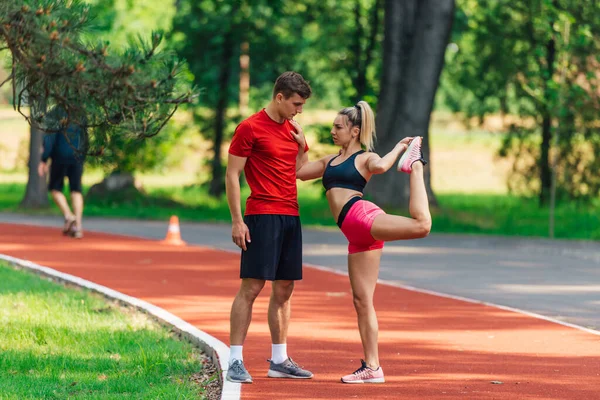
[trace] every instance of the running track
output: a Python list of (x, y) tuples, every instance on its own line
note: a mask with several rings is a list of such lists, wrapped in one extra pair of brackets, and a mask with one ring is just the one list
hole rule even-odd
[[(298, 284), (294, 296), (288, 345), (289, 353), (295, 360), (315, 373), (315, 378), (309, 381), (266, 379), (271, 346), (265, 315), (269, 292), (267, 288), (256, 301), (254, 317), (244, 351), (246, 364), (254, 379), (254, 384), (242, 386), (242, 399), (574, 399), (589, 400), (600, 399), (600, 336), (532, 317), (488, 306), (408, 290), (383, 284), (378, 286), (375, 299), (380, 325), (380, 351), (387, 382), (383, 385), (342, 385), (338, 378), (357, 367), (361, 352), (347, 276), (307, 267), (304, 280)], [(80, 277), (152, 303), (171, 312), (228, 344), (228, 320), (231, 301), (238, 287), (239, 255), (206, 247), (189, 246), (184, 248), (170, 247), (150, 240), (88, 232), (84, 241), (75, 241), (61, 236), (57, 229), (13, 224), (0, 224), (0, 253), (24, 259)]]

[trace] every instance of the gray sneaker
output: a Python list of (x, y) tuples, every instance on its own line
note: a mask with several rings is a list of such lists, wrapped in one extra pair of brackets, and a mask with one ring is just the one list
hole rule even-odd
[(237, 359), (230, 363), (227, 373), (226, 378), (229, 382), (241, 383), (252, 383), (252, 378), (246, 369), (242, 361)]
[(285, 378), (304, 379), (308, 379), (313, 377), (312, 372), (306, 370), (301, 367), (290, 358), (279, 364), (272, 363), (274, 362), (269, 359), (270, 367), (268, 373), (268, 377), (275, 378)]

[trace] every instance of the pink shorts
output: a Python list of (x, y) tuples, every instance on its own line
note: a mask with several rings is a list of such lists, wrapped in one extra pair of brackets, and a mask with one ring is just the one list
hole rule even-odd
[[(349, 242), (348, 249), (349, 254), (379, 249), (384, 248), (384, 241), (379, 240), (375, 240), (371, 234), (371, 228), (375, 218), (379, 215), (385, 213), (381, 208), (370, 202), (362, 199), (358, 200), (351, 199), (349, 203), (355, 201), (347, 211), (340, 227), (343, 234), (345, 235)], [(344, 211), (343, 209), (341, 217)]]

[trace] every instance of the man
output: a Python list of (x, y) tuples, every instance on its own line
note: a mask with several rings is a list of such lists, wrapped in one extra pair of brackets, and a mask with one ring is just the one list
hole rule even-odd
[[(232, 382), (251, 383), (252, 379), (243, 363), (242, 347), (251, 321), (253, 303), (267, 281), (272, 281), (272, 290), (268, 311), (268, 320), (272, 343), (272, 354), (268, 376), (275, 378), (312, 378), (312, 373), (301, 368), (287, 356), (287, 333), (290, 315), (290, 301), (296, 280), (302, 279), (302, 239), (297, 200), (296, 169), (297, 158), (307, 156), (299, 152), (299, 146), (293, 136), (303, 135), (292, 118), (302, 111), (303, 106), (311, 94), (311, 88), (301, 75), (295, 72), (285, 72), (277, 78), (273, 90), (272, 98), (266, 108), (242, 121), (236, 129), (229, 151), (226, 184), (228, 202), (232, 218), (232, 240), (242, 249), (240, 275), (241, 285), (232, 305), (230, 320), (230, 343), (231, 351), (227, 379)], [(243, 169), (251, 192), (246, 203), (245, 217), (241, 214), (239, 177)]]
[[(66, 128), (61, 128), (58, 132), (46, 134), (44, 138), (43, 151), (40, 163), (38, 167), (38, 173), (43, 177), (48, 171), (48, 159), (52, 160), (50, 168), (50, 177), (48, 188), (55, 203), (63, 213), (64, 219), (63, 234), (79, 239), (83, 238), (82, 221), (83, 206), (82, 185), (81, 180), (83, 172), (84, 154), (78, 151), (82, 146), (85, 133), (85, 129), (71, 122)], [(56, 108), (47, 116), (54, 120), (53, 125), (59, 125), (55, 122), (67, 117), (66, 113)], [(69, 187), (73, 209), (73, 213), (63, 192), (64, 180), (66, 176), (69, 180)]]

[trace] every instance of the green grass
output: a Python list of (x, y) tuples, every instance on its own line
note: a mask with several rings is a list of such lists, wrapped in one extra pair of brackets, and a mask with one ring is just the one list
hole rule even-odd
[[(100, 202), (93, 202), (86, 204), (85, 214), (90, 216), (125, 217), (144, 219), (167, 219), (175, 213), (181, 220), (214, 222), (223, 221), (230, 222), (230, 214), (225, 195), (220, 199), (216, 199), (208, 195), (206, 189), (195, 186), (189, 187), (150, 187), (146, 189), (147, 196), (134, 195), (125, 199), (113, 198)], [(326, 199), (320, 195), (320, 190), (307, 185), (299, 190), (299, 201), (303, 222), (312, 225), (335, 225), (332, 219)], [(242, 198), (246, 198), (249, 194), (249, 188), (243, 187), (241, 194)]]
[[(436, 232), (457, 233), (490, 234), (513, 236), (549, 237), (549, 207), (539, 208), (537, 197), (530, 199), (505, 195), (463, 194), (440, 194), (438, 198), (440, 205), (439, 209), (433, 211), (433, 225), (432, 230)], [(600, 203), (598, 199), (590, 204), (564, 201), (555, 208), (555, 238), (600, 240)]]
[[(502, 194), (464, 194), (438, 193), (439, 207), (432, 210), (433, 218), (433, 233), (458, 233), (548, 237), (549, 209), (538, 207), (537, 200), (511, 196)], [(85, 210), (85, 216), (133, 218), (166, 220), (172, 215), (178, 215), (182, 221), (231, 221), (226, 199), (215, 199), (208, 196), (205, 189), (197, 187), (156, 187), (147, 189), (147, 196), (131, 196), (125, 199), (114, 198), (100, 202), (87, 202)], [(600, 240), (600, 200), (590, 204), (571, 202), (562, 202), (557, 206), (555, 221), (555, 238)], [(302, 183), (299, 187), (299, 200), (301, 217), (304, 226), (326, 226), (335, 227), (327, 202), (319, 185)], [(24, 191), (24, 184), (0, 184), (0, 210), (15, 211)], [(405, 215), (407, 210), (387, 210)], [(242, 190), (243, 199), (248, 195), (248, 188)], [(49, 212), (58, 215), (56, 208), (51, 208)]]
[(26, 185), (19, 183), (0, 183), (0, 210), (5, 211), (16, 211), (19, 203), (22, 199), (24, 195)]
[(69, 289), (33, 274), (16, 270), (0, 262), (0, 375), (0, 400), (45, 399), (191, 399), (204, 398), (202, 386), (191, 382), (192, 375), (203, 371), (202, 354), (189, 343), (175, 339), (168, 329), (159, 325), (143, 314), (109, 303), (100, 296), (79, 289)]

